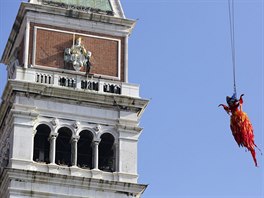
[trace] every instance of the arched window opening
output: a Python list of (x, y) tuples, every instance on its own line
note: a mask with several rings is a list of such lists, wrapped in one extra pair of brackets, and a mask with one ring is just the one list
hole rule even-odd
[(77, 163), (78, 167), (85, 168), (93, 169), (92, 168), (92, 156), (93, 152), (92, 147), (93, 136), (91, 132), (86, 130), (80, 133), (80, 137), (78, 142), (77, 153), (78, 151), (77, 159)]
[(59, 165), (64, 165), (71, 166), (71, 139), (72, 133), (70, 129), (65, 127), (62, 128), (58, 130), (58, 134), (59, 134), (56, 140), (56, 152), (55, 163)]
[(37, 127), (37, 131), (34, 138), (34, 147), (33, 156), (33, 160), (37, 162), (42, 162), (49, 163), (49, 154), (50, 144), (48, 139), (51, 131), (49, 127), (47, 126), (48, 125), (42, 124)]
[(110, 172), (114, 172), (115, 170), (115, 164), (114, 147), (114, 139), (113, 135), (109, 134), (110, 133), (106, 133), (101, 136), (101, 140), (99, 146), (99, 169), (105, 171)]

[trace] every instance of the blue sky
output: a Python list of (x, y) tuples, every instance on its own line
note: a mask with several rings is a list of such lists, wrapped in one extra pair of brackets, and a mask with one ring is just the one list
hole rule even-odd
[[(150, 99), (151, 101), (142, 118), (141, 125), (144, 129), (139, 142), (139, 183), (150, 184), (144, 194), (143, 198), (264, 198), (264, 167), (263, 158), (257, 150), (257, 157), (260, 168), (255, 167), (250, 153), (237, 146), (230, 132), (228, 115), (220, 108), (216, 107), (221, 103), (225, 103), (225, 97), (232, 94), (233, 88), (232, 69), (227, 0), (123, 0), (122, 4), (127, 18), (138, 19), (137, 24), (129, 40), (129, 82), (140, 84), (142, 97)], [(237, 88), (238, 94), (244, 93), (244, 109), (251, 119), (255, 133), (255, 142), (264, 152), (263, 131), (263, 89), (263, 62), (264, 44), (263, 40), (264, 14), (264, 2), (260, 0), (235, 0), (235, 33), (237, 72)], [(1, 55), (9, 35), (20, 1), (16, 0), (0, 0), (0, 53)], [(0, 94), (6, 82), (5, 67), (1, 64), (0, 69), (1, 78), (0, 85)]]

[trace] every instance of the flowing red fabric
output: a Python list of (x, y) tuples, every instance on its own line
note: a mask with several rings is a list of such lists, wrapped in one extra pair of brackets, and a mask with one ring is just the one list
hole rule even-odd
[(251, 123), (246, 113), (240, 110), (235, 110), (237, 111), (233, 111), (231, 116), (230, 123), (230, 127), (235, 140), (239, 146), (245, 147), (250, 151), (256, 166), (257, 166), (256, 154), (255, 149), (254, 137), (252, 124)]

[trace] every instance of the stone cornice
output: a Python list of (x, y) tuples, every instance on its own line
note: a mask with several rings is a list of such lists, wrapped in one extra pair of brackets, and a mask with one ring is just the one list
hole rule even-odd
[(3, 94), (2, 99), (2, 103), (0, 107), (0, 126), (4, 118), (13, 94), (16, 93), (22, 93), (28, 96), (32, 95), (38, 95), (41, 97), (51, 98), (75, 103), (80, 103), (89, 105), (93, 105), (102, 107), (103, 106), (107, 108), (115, 108), (118, 110), (136, 112), (140, 116), (146, 107), (149, 101), (145, 99), (129, 97), (128, 96), (104, 94), (92, 92), (77, 90), (71, 88), (67, 88), (50, 86), (44, 84), (40, 84), (22, 81), (14, 80), (9, 80)]
[[(37, 185), (46, 181), (48, 181), (50, 186), (57, 186), (74, 187), (88, 189), (86, 188), (97, 190), (105, 190), (113, 192), (128, 193), (139, 196), (143, 193), (147, 186), (148, 185), (131, 183), (124, 182), (110, 181), (99, 179), (79, 177), (77, 176), (69, 176), (50, 173), (39, 172), (26, 170), (22, 170), (7, 168), (5, 168), (3, 173), (1, 176), (0, 181), (4, 184), (1, 186), (5, 186), (5, 182), (9, 182), (13, 180), (18, 181), (25, 183), (33, 183)], [(28, 189), (23, 189), (26, 190)]]
[(115, 127), (117, 127), (117, 130), (125, 132), (133, 133), (138, 134), (140, 134), (143, 129), (143, 128), (140, 127), (130, 126), (119, 124)]

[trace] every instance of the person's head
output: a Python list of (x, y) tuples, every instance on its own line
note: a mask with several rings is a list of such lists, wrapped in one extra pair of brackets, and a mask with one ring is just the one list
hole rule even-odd
[(82, 41), (82, 38), (80, 37), (79, 36), (76, 40), (76, 45), (80, 45)]

